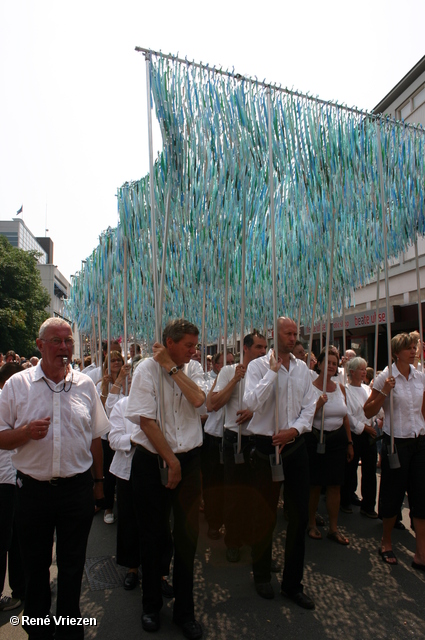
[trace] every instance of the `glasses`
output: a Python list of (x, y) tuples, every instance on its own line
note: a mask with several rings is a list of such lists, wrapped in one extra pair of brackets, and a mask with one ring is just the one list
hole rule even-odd
[(57, 337), (50, 339), (40, 339), (43, 341), (51, 344), (56, 347), (62, 346), (62, 342), (64, 342), (66, 347), (73, 347), (76, 341), (72, 338), (61, 339)]

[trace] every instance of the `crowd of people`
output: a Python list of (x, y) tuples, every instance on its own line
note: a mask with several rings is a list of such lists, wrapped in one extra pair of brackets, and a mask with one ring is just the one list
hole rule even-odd
[[(293, 320), (281, 317), (275, 347), (268, 350), (266, 338), (256, 329), (244, 336), (240, 354), (218, 352), (203, 363), (198, 328), (182, 318), (171, 322), (164, 329), (162, 343), (154, 343), (152, 357), (142, 358), (140, 346), (134, 343), (127, 355), (118, 339), (103, 344), (103, 362), (78, 370), (71, 366), (74, 342), (69, 324), (53, 317), (41, 325), (37, 345), (42, 359), (24, 363), (10, 350), (0, 371), (0, 589), (5, 582), (7, 554), (11, 595), (0, 597), (0, 610), (6, 611), (23, 605), (30, 619), (51, 617), (50, 568), (55, 532), (58, 573), (56, 616), (80, 618), (79, 601), (87, 541), (94, 512), (101, 511), (106, 525), (116, 525), (116, 559), (126, 570), (124, 589), (134, 589), (142, 579), (142, 628), (149, 633), (159, 630), (163, 598), (174, 598), (173, 621), (190, 640), (202, 637), (203, 630), (196, 618), (193, 594), (195, 558), (201, 512), (208, 522), (207, 536), (213, 540), (223, 537), (228, 563), (238, 563), (242, 545), (250, 547), (255, 590), (262, 599), (275, 598), (270, 574), (281, 571), (271, 553), (279, 498), (282, 490), (287, 527), (280, 593), (304, 609), (315, 609), (315, 603), (302, 587), (306, 536), (320, 542), (325, 521), (318, 511), (319, 498), (324, 492), (328, 519), (327, 540), (346, 547), (351, 542), (338, 527), (339, 512), (351, 513), (357, 504), (363, 517), (383, 520), (383, 532), (378, 554), (390, 567), (397, 563), (390, 532), (401, 523), (401, 508), (406, 492), (417, 546), (411, 567), (425, 572), (425, 378), (417, 361), (421, 346), (418, 333), (396, 335), (391, 342), (393, 364), (374, 378), (365, 360), (350, 349), (343, 358), (335, 346), (327, 346), (317, 355), (306, 353)], [(30, 638), (83, 638), (83, 630), (52, 624), (42, 629), (25, 624)], [(377, 465), (382, 473), (379, 494), (376, 479)], [(361, 460), (361, 482), (357, 488), (358, 468)]]

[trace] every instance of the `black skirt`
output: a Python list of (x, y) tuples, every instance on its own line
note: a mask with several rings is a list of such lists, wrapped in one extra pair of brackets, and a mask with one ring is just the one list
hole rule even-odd
[(312, 428), (312, 432), (305, 434), (305, 439), (309, 457), (310, 481), (310, 485), (315, 486), (341, 486), (344, 482), (345, 471), (348, 441), (346, 430), (343, 425), (338, 429), (330, 432), (324, 431), (325, 454), (317, 453), (317, 445), (320, 440), (320, 430)]

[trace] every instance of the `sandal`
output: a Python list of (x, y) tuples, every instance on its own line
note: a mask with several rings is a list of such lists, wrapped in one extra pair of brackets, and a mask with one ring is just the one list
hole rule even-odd
[(316, 526), (312, 526), (307, 528), (307, 533), (310, 538), (316, 540), (321, 540), (322, 538), (322, 536), (320, 532)]
[(393, 565), (397, 565), (398, 563), (397, 559), (393, 551), (393, 550), (382, 551), (380, 548), (378, 552), (382, 559), (386, 564)]
[(337, 529), (336, 531), (327, 533), (327, 537), (328, 539), (337, 543), (345, 546), (349, 544), (349, 539), (344, 537)]

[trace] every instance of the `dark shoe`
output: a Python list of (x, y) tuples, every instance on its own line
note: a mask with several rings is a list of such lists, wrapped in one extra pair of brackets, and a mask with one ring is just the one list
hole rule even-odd
[(401, 530), (405, 530), (406, 528), (402, 521), (396, 521), (395, 526), (394, 524), (394, 529)]
[(366, 511), (366, 510), (361, 508), (360, 510), (360, 514), (366, 517), (373, 519), (377, 519), (378, 517), (378, 516), (377, 512), (373, 510), (371, 511)]
[(216, 529), (209, 527), (207, 532), (207, 536), (211, 539), (214, 540), (216, 540), (220, 538), (220, 533), (218, 529)]
[(137, 586), (139, 581), (138, 578), (138, 574), (134, 572), (128, 572), (125, 577), (123, 585), (125, 590), (132, 590)]
[(340, 511), (347, 514), (352, 514), (353, 512), (353, 511), (350, 505), (340, 505)]
[(288, 594), (282, 590), (281, 592), (283, 596), (292, 600), (299, 606), (305, 609), (311, 610), (315, 609), (315, 605), (311, 598), (303, 592), (299, 592), (295, 594), (291, 595)]
[(351, 496), (351, 504), (355, 506), (361, 506), (362, 502), (358, 497), (356, 494), (353, 494), (352, 498)]
[(238, 562), (240, 559), (240, 552), (238, 548), (228, 548), (226, 551), (226, 559), (230, 562)]
[(315, 516), (315, 520), (316, 526), (324, 526), (325, 522), (323, 517), (318, 513), (316, 513)]
[(145, 631), (150, 632), (157, 632), (160, 628), (160, 621), (159, 612), (155, 612), (151, 613), (142, 613), (142, 626)]
[(273, 589), (273, 588), (270, 582), (266, 583), (255, 583), (255, 588), (259, 596), (265, 599), (273, 599), (275, 595)]
[(271, 573), (277, 573), (281, 570), (281, 566), (276, 560), (272, 558), (270, 570)]
[(202, 637), (203, 631), (201, 626), (196, 620), (193, 620), (182, 623), (175, 622), (180, 628), (182, 631), (184, 636), (190, 640), (196, 640)]
[(22, 603), (20, 599), (11, 597), (9, 596), (1, 596), (0, 599), (0, 611), (9, 611), (18, 608)]
[(413, 560), (411, 564), (412, 568), (413, 568), (420, 571), (425, 572), (425, 565), (423, 564), (418, 563), (414, 561)]
[(161, 592), (163, 597), (168, 598), (172, 598), (174, 597), (174, 593), (173, 586), (169, 584), (167, 580), (163, 577), (161, 580)]

